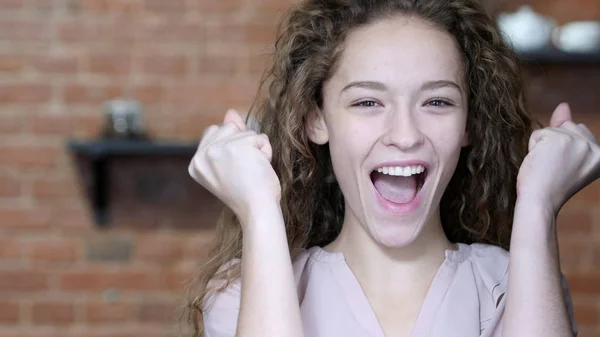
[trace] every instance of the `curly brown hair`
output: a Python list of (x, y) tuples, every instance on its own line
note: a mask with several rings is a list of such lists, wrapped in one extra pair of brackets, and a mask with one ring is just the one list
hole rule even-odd
[[(311, 246), (329, 244), (339, 233), (344, 219), (344, 198), (334, 176), (328, 146), (315, 144), (308, 140), (306, 125), (309, 112), (317, 110), (323, 102), (322, 85), (334, 72), (348, 34), (360, 27), (381, 19), (400, 15), (420, 18), (451, 34), (458, 43), (465, 67), (469, 90), (467, 128), (471, 145), (462, 149), (457, 168), (440, 202), (441, 221), (448, 239), (453, 242), (494, 244), (508, 249), (516, 194), (516, 178), (521, 163), (527, 153), (527, 143), (534, 124), (527, 110), (520, 64), (514, 52), (505, 44), (494, 20), (477, 0), (309, 0), (289, 11), (279, 28), (272, 65), (261, 81), (261, 90), (249, 113), (257, 119), (261, 129), (270, 139), (273, 149), (272, 164), (281, 182), (282, 193), (281, 204), (291, 255)], [(237, 219), (229, 210), (225, 210), (217, 226), (217, 245), (208, 260), (190, 283), (183, 319), (193, 327), (188, 333), (194, 336), (203, 336), (202, 310), (205, 296), (209, 291), (220, 291), (240, 275), (239, 267), (220, 268), (233, 259), (242, 257), (242, 231)], [(223, 288), (215, 289), (208, 286), (210, 279), (225, 280)]]

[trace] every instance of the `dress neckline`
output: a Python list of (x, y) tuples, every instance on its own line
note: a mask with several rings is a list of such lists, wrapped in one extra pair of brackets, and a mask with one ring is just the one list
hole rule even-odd
[[(356, 319), (369, 335), (373, 337), (385, 337), (383, 330), (367, 297), (356, 277), (346, 262), (343, 252), (329, 252), (318, 246), (309, 248), (309, 257), (315, 260), (328, 263), (333, 276), (343, 292), (350, 308)], [(445, 251), (445, 258), (434, 277), (432, 281), (416, 320), (410, 337), (425, 337), (430, 334), (438, 310), (452, 282), (458, 265), (470, 255), (472, 246), (458, 243), (458, 250), (449, 249)]]

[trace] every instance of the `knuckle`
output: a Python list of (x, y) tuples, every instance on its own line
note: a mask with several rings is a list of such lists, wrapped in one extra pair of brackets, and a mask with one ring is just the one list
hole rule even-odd
[(212, 125), (208, 127), (203, 131), (202, 138), (203, 138), (209, 133), (211, 133), (215, 131), (215, 130), (219, 128), (217, 125)]
[(221, 149), (215, 146), (210, 146), (205, 149), (205, 158), (211, 161), (217, 160), (220, 155), (221, 151)]
[(269, 142), (269, 137), (264, 133), (262, 133), (257, 136), (259, 137), (264, 140), (264, 141)]

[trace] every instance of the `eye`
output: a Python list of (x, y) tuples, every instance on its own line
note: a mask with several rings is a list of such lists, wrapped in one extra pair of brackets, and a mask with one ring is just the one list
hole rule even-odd
[(440, 107), (453, 106), (453, 103), (447, 100), (439, 98), (437, 98), (427, 102), (426, 105), (436, 107)]
[(376, 107), (381, 105), (377, 102), (373, 100), (366, 100), (354, 104), (351, 106), (356, 107)]

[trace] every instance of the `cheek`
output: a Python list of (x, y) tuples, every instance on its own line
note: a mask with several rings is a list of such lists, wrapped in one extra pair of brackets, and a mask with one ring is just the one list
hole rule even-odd
[(330, 133), (329, 145), (334, 171), (339, 182), (344, 185), (355, 180), (360, 171), (362, 163), (368, 154), (373, 142), (374, 137), (372, 132), (368, 132), (367, 128), (349, 127), (347, 128), (339, 128)]

